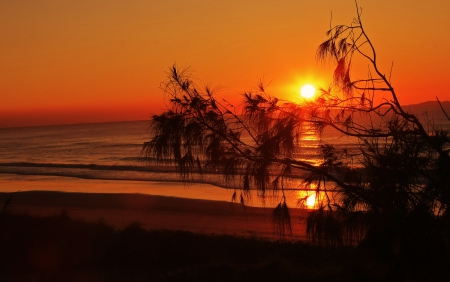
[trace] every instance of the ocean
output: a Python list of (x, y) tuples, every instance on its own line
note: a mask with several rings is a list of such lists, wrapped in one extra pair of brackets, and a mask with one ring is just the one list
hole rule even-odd
[[(149, 166), (141, 156), (141, 150), (144, 142), (149, 139), (148, 127), (149, 121), (123, 122), (12, 128), (0, 129), (0, 192), (8, 192), (37, 190), (92, 193), (138, 193), (187, 198), (226, 201), (230, 201), (234, 190), (230, 182), (226, 182), (220, 177), (216, 175), (210, 175), (201, 179), (201, 183), (188, 183), (181, 182), (180, 177), (173, 170), (153, 165)], [(298, 158), (308, 159), (312, 162), (317, 162), (317, 147), (320, 141), (317, 136), (311, 134), (304, 137), (304, 149), (299, 152)], [(275, 194), (268, 194), (264, 202), (256, 196), (247, 203), (252, 206), (264, 206), (278, 203), (281, 195)], [(293, 191), (290, 196), (291, 206), (296, 204), (296, 198), (306, 196)]]
[[(149, 139), (148, 127), (150, 121), (125, 122), (10, 128), (0, 129), (0, 192), (9, 192), (35, 190), (93, 193), (138, 193), (187, 198), (226, 201), (230, 201), (235, 188), (233, 183), (227, 182), (217, 175), (208, 175), (201, 179), (200, 183), (183, 183), (174, 171), (160, 166), (150, 165), (140, 156), (143, 143)], [(301, 147), (295, 157), (313, 163), (321, 162), (317, 152), (321, 142), (330, 143), (337, 147), (342, 146), (357, 148), (356, 140), (328, 130), (323, 132), (322, 136), (307, 134), (302, 138)], [(248, 204), (254, 206), (277, 204), (282, 197), (279, 193), (265, 195), (266, 199), (262, 201), (255, 195)], [(288, 194), (290, 206), (295, 206), (298, 198), (309, 196), (311, 191), (293, 191)], [(303, 181), (300, 179), (290, 182), (291, 189), (298, 189)]]

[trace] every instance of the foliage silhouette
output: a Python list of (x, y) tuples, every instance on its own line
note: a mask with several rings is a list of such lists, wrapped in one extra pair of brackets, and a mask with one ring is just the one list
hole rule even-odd
[[(319, 209), (311, 213), (307, 222), (307, 231), (312, 243), (331, 246), (357, 245), (379, 257), (392, 259), (395, 271), (401, 271), (404, 265), (422, 266), (432, 261), (449, 262), (450, 252), (450, 175), (449, 136), (447, 131), (432, 126), (431, 122), (425, 125), (413, 114), (404, 110), (388, 77), (380, 69), (375, 48), (365, 31), (361, 19), (361, 10), (356, 3), (357, 16), (350, 25), (337, 25), (327, 32), (329, 39), (318, 46), (317, 59), (321, 62), (331, 61), (335, 66), (332, 85), (327, 89), (321, 89), (319, 96), (313, 101), (300, 104), (280, 100), (268, 94), (261, 83), (257, 89), (243, 93), (242, 113), (227, 102), (216, 100), (210, 88), (201, 89), (196, 86), (188, 70), (179, 70), (175, 65), (171, 68), (168, 80), (162, 87), (170, 98), (170, 109), (154, 117), (150, 128), (151, 140), (144, 144), (143, 152), (149, 159), (153, 157), (160, 163), (175, 164), (181, 176), (189, 182), (195, 174), (216, 173), (224, 176), (227, 181), (238, 181), (242, 204), (252, 189), (263, 198), (269, 190), (284, 192), (286, 181), (294, 177), (304, 177), (306, 185), (315, 184), (316, 190), (335, 197), (325, 197)], [(318, 166), (295, 158), (294, 153), (304, 133), (311, 130), (321, 133), (325, 127), (332, 128), (343, 135), (358, 138), (358, 151), (334, 148), (330, 143), (322, 146), (323, 161)], [(290, 231), (290, 217), (285, 196), (274, 211), (274, 221), (280, 225), (280, 232)], [(353, 79), (351, 71), (355, 63), (368, 64), (367, 77)]]
[(2, 219), (0, 240), (5, 243), (0, 245), (0, 281), (201, 281), (328, 281), (339, 277), (347, 281), (366, 281), (374, 276), (381, 281), (387, 274), (381, 270), (385, 263), (371, 264), (361, 263), (353, 259), (355, 250), (346, 249), (338, 250), (329, 250), (300, 242), (279, 242), (234, 236), (197, 234), (183, 231), (159, 230), (147, 231), (134, 224), (120, 231), (101, 222), (93, 223), (73, 219), (63, 214), (48, 217), (12, 214), (6, 214)]

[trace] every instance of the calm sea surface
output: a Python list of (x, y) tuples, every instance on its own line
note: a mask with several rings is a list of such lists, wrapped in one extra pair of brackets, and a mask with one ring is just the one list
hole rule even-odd
[[(5, 192), (32, 190), (43, 190), (73, 192), (110, 193), (139, 193), (213, 200), (230, 201), (233, 193), (232, 184), (215, 175), (209, 175), (204, 177), (201, 184), (187, 184), (180, 182), (179, 176), (169, 169), (158, 167), (149, 167), (140, 156), (143, 143), (149, 139), (147, 128), (150, 122), (146, 121), (69, 125), (0, 129), (0, 191)], [(314, 135), (305, 135), (302, 148), (296, 157), (313, 162), (317, 162), (317, 148), (320, 140)], [(278, 202), (280, 195), (268, 195), (265, 203), (260, 202), (257, 196), (253, 197), (249, 204), (255, 206), (259, 206)], [(305, 192), (290, 192), (291, 205), (295, 205), (297, 197), (305, 197)], [(338, 139), (343, 144), (349, 141), (344, 138)]]
[[(177, 174), (165, 168), (155, 166), (149, 167), (140, 157), (143, 143), (149, 139), (147, 128), (150, 122), (144, 121), (128, 122), (50, 126), (0, 129), (0, 191), (5, 192), (31, 190), (51, 190), (71, 192), (130, 193), (139, 193), (202, 199), (229, 201), (234, 190), (225, 188), (233, 185), (214, 175), (209, 175), (202, 179), (203, 184), (194, 184), (186, 185), (181, 182)], [(344, 145), (352, 148), (356, 147), (355, 139), (340, 136), (336, 133), (325, 131), (320, 139), (315, 134), (305, 135), (296, 157), (300, 159), (315, 163), (320, 161), (317, 154), (320, 142), (328, 142), (338, 147)], [(296, 191), (290, 195), (292, 204), (299, 197), (305, 197), (305, 193)], [(263, 204), (254, 199), (250, 204), (258, 206)], [(273, 199), (268, 201), (277, 202), (280, 195), (274, 195)], [(292, 188), (298, 188), (298, 183), (292, 182)]]

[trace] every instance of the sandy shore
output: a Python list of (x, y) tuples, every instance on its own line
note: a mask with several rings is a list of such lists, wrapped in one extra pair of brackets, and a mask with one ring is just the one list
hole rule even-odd
[[(189, 199), (138, 194), (75, 193), (36, 191), (14, 193), (6, 210), (11, 213), (22, 213), (40, 216), (56, 215), (64, 212), (71, 218), (94, 222), (102, 221), (111, 226), (121, 229), (133, 223), (137, 223), (142, 227), (148, 230), (164, 229), (188, 231), (207, 234), (224, 234), (240, 236), (251, 236), (272, 239), (280, 239), (271, 220), (272, 208), (264, 208), (248, 207), (244, 209), (241, 205), (227, 202)], [(305, 240), (305, 230), (304, 219), (306, 211), (298, 209), (291, 209), (293, 236), (285, 239), (294, 240)], [(6, 199), (10, 197), (12, 193), (0, 193), (0, 202), (2, 206)]]

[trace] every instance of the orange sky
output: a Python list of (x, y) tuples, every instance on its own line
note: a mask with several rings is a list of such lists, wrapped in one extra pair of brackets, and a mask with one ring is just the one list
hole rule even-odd
[[(282, 98), (296, 97), (296, 89), (302, 82), (312, 82), (326, 86), (331, 80), (331, 69), (315, 63), (315, 52), (318, 45), (326, 39), (325, 32), (329, 27), (331, 10), (334, 24), (349, 24), (355, 15), (354, 0), (292, 1), (288, 0), (222, 1), (179, 0), (165, 1), (147, 0), (125, 1), (112, 0), (42, 1), (6, 0), (0, 3), (0, 127), (144, 119), (164, 108), (163, 95), (159, 87), (171, 65), (190, 66), (201, 85), (222, 86), (219, 95), (233, 102), (239, 94), (252, 87), (261, 79), (271, 83), (267, 91)], [(442, 101), (450, 99), (450, 92), (447, 86), (450, 76), (450, 37), (447, 30), (450, 26), (450, 1), (396, 0), (359, 0), (359, 6), (363, 8), (363, 24), (377, 49), (381, 66), (387, 74), (393, 61), (392, 81), (402, 103), (411, 104), (435, 99), (436, 94)]]

